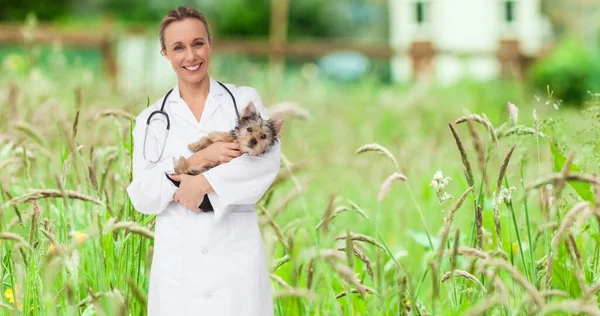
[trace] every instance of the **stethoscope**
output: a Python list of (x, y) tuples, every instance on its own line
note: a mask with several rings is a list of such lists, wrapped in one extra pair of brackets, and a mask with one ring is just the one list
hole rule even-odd
[[(146, 141), (150, 122), (154, 115), (163, 115), (165, 118), (167, 123), (166, 128), (166, 132), (164, 140), (163, 145), (158, 158), (154, 161), (150, 160), (151, 163), (155, 163), (159, 161), (162, 157), (170, 130), (170, 120), (168, 114), (164, 111), (164, 107), (167, 100), (173, 89), (170, 89), (166, 94), (162, 102), (161, 108), (151, 113), (147, 119), (143, 145), (143, 156), (147, 161), (146, 152)], [(238, 120), (240, 119), (240, 115), (237, 106), (235, 98), (229, 89), (221, 82), (217, 81), (218, 84), (220, 85), (228, 92), (232, 99), (235, 110)]]

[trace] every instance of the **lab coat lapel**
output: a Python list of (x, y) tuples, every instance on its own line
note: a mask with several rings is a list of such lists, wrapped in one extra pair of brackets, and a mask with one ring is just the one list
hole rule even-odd
[(196, 128), (198, 127), (198, 123), (189, 107), (180, 96), (178, 85), (173, 88), (173, 91), (170, 96), (168, 101), (170, 105), (170, 108), (173, 114), (181, 118), (187, 123), (189, 123), (192, 127)]
[(199, 125), (200, 129), (205, 128), (208, 121), (220, 105), (221, 101), (221, 97), (223, 94), (224, 89), (212, 78), (210, 78), (210, 87), (206, 102), (203, 111)]

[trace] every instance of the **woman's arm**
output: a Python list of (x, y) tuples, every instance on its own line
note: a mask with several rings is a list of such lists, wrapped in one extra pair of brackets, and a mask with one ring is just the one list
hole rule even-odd
[(280, 144), (276, 143), (270, 150), (261, 156), (242, 156), (231, 161), (229, 163), (220, 165), (209, 170), (200, 175), (206, 179), (207, 183), (207, 193), (216, 193), (219, 197), (222, 203), (227, 205), (240, 204), (254, 204), (259, 201), (262, 196), (270, 186), (274, 180), (280, 168)]
[(207, 167), (211, 167), (215, 165), (227, 163), (233, 159), (240, 156), (239, 145), (237, 142), (223, 142), (219, 141), (210, 145), (194, 153), (186, 159), (186, 163), (187, 169), (202, 169)]
[[(272, 148), (262, 155), (256, 156), (250, 156), (244, 155), (234, 159), (227, 163), (215, 167), (207, 171), (202, 174), (208, 182), (209, 198), (214, 208), (216, 221), (221, 217), (230, 205), (243, 204), (254, 204), (259, 201), (275, 179), (280, 167), (280, 162), (281, 146), (278, 140)], [(247, 105), (251, 100), (263, 117), (267, 119), (266, 110), (256, 90), (252, 88), (247, 88), (246, 95), (239, 100), (247, 100)], [(218, 199), (212, 198), (216, 195)], [(240, 108), (240, 113), (244, 110)]]
[[(147, 115), (139, 115), (136, 119), (135, 126), (133, 132), (134, 145), (133, 152), (133, 180), (127, 188), (127, 192), (133, 206), (138, 212), (146, 214), (157, 214), (163, 211), (173, 200), (173, 196), (178, 188), (164, 175), (173, 173), (173, 156), (163, 155), (158, 163), (152, 163), (143, 158), (143, 146)], [(146, 149), (147, 153), (153, 157), (158, 157), (158, 139), (152, 129), (148, 129)]]

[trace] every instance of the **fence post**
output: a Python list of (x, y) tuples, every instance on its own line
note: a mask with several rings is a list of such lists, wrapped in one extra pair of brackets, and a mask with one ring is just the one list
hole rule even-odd
[(100, 50), (107, 74), (111, 84), (113, 88), (117, 88), (117, 82), (118, 68), (114, 50), (115, 48), (111, 39), (109, 35), (106, 35), (101, 41), (99, 45)]
[(288, 16), (289, 0), (271, 0), (271, 20), (269, 42), (270, 46), (269, 59), (269, 78), (271, 82), (270, 87), (276, 88), (276, 84), (282, 82), (285, 63), (286, 46), (287, 42)]
[(525, 59), (521, 51), (519, 41), (515, 39), (501, 39), (500, 42), (499, 48), (496, 55), (501, 64), (501, 78), (507, 78), (511, 75), (515, 75), (520, 80), (524, 80), (523, 67), (523, 60)]

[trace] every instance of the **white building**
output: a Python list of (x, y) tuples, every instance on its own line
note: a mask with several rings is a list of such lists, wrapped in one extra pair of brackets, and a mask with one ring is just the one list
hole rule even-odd
[(540, 0), (389, 0), (390, 28), (390, 45), (400, 54), (392, 60), (392, 75), (395, 81), (409, 81), (428, 71), (440, 83), (451, 83), (463, 77), (467, 77), (484, 80), (499, 77), (511, 62), (523, 61), (535, 56), (542, 50), (549, 33), (549, 22), (541, 15)]

